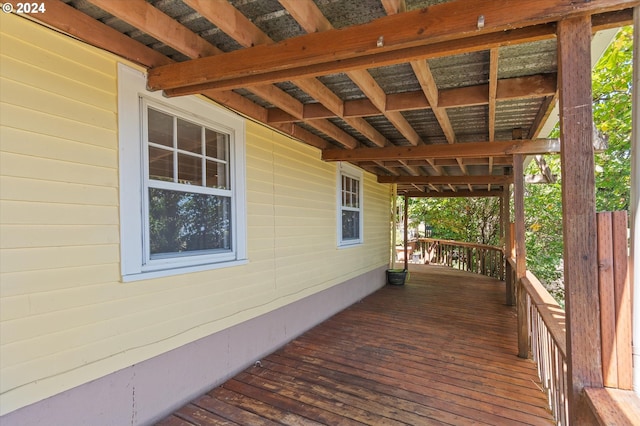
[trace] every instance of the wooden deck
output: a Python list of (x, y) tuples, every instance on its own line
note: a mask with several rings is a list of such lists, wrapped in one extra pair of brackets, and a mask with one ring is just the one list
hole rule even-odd
[(504, 305), (504, 284), (496, 280), (447, 268), (412, 265), (410, 280), (405, 286), (384, 288), (326, 321), (222, 385), (178, 410), (158, 424), (165, 425), (319, 425), (423, 425), (440, 424), (463, 425), (551, 425), (553, 421), (539, 384), (533, 362), (517, 358), (516, 322), (514, 309)]

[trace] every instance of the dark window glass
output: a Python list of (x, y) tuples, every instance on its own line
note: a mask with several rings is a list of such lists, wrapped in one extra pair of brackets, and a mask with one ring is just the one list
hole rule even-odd
[(359, 235), (360, 225), (359, 221), (360, 219), (360, 213), (357, 211), (342, 211), (342, 240), (355, 240), (359, 239)]
[(175, 191), (153, 188), (149, 188), (149, 220), (150, 252), (152, 257), (160, 257), (165, 254), (199, 254), (203, 251), (231, 251), (231, 199), (226, 197), (188, 192)]

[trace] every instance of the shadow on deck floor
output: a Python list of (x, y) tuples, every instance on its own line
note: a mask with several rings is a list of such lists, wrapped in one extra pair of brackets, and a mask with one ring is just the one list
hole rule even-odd
[(423, 425), (440, 424), (463, 425), (551, 425), (553, 421), (537, 377), (534, 362), (517, 357), (516, 317), (514, 309), (504, 304), (504, 282), (443, 267), (410, 265), (411, 275), (405, 286), (387, 286), (322, 323), (225, 383), (180, 409), (159, 423), (163, 425), (319, 425)]

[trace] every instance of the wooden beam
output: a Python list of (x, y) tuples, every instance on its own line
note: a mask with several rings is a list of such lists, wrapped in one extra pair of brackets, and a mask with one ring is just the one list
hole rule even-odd
[(331, 149), (323, 151), (322, 158), (326, 161), (352, 161), (413, 159), (422, 158), (428, 159), (501, 156), (519, 154), (533, 155), (537, 154), (560, 153), (560, 142), (556, 139), (538, 139), (536, 140), (522, 140), (504, 141), (491, 143), (483, 142), (451, 144), (425, 145), (413, 147), (399, 146), (380, 148), (361, 148), (350, 150)]
[[(413, 146), (422, 143), (421, 138), (404, 117), (398, 112), (386, 112), (386, 95), (384, 91), (366, 70), (346, 71), (347, 76), (358, 86), (371, 102)], [(309, 33), (320, 28), (327, 31), (332, 28), (331, 25), (314, 2), (310, 0), (305, 1), (301, 0), (292, 1), (284, 0), (280, 3), (295, 17), (300, 17), (300, 23)], [(366, 136), (377, 146), (384, 146), (390, 144), (387, 139), (364, 120), (360, 119), (344, 119), (347, 123)], [(328, 103), (328, 108), (334, 111)], [(323, 102), (322, 98), (315, 98)], [(320, 95), (327, 93), (322, 91)], [(401, 7), (398, 3), (396, 6)]]
[(445, 184), (464, 185), (468, 184), (473, 185), (486, 184), (503, 185), (513, 182), (513, 176), (498, 175), (493, 176), (378, 176), (378, 183), (396, 183), (435, 184)]
[[(414, 91), (412, 92), (408, 92), (392, 94), (387, 94), (386, 105), (386, 111), (405, 111), (431, 108), (430, 104), (426, 98), (423, 91)], [(345, 103), (356, 102), (358, 101), (348, 101)]]
[[(557, 91), (557, 79), (555, 73), (503, 79), (497, 82), (496, 101), (515, 99), (535, 98), (555, 95)], [(438, 105), (447, 108), (484, 105), (489, 103), (488, 93), (490, 85), (484, 84), (441, 90), (438, 95)], [(320, 104), (305, 104), (304, 119), (347, 117), (363, 117), (380, 115), (381, 111), (368, 99), (346, 101), (342, 103), (342, 115), (336, 113)], [(386, 95), (386, 111), (405, 111), (426, 109), (432, 107), (422, 90)], [(269, 122), (277, 122), (298, 121), (295, 117), (283, 113), (275, 108), (271, 108), (269, 114)], [(292, 82), (315, 97), (295, 80)]]
[[(173, 60), (77, 10), (58, 0), (48, 0), (46, 5), (48, 13), (31, 15), (39, 21), (103, 50), (108, 51), (146, 67), (151, 67), (174, 62)], [(206, 91), (201, 93), (217, 102), (259, 121), (266, 122), (267, 110), (247, 99), (231, 91)], [(315, 137), (310, 144), (322, 148), (326, 147), (326, 141), (320, 147)]]
[[(268, 100), (299, 119), (303, 119), (303, 104), (299, 101), (275, 85), (252, 86), (251, 91), (264, 99)], [(352, 149), (358, 146), (359, 142), (350, 135), (329, 121), (327, 120), (314, 120), (313, 126), (338, 142), (347, 148)]]
[[(314, 78), (307, 78), (294, 80), (293, 83), (318, 101), (334, 114), (338, 117), (344, 119), (346, 123), (355, 129), (370, 140), (375, 145), (381, 147), (389, 144), (389, 140), (365, 120), (359, 117), (347, 118), (344, 115), (344, 102), (328, 88), (318, 80)], [(295, 18), (300, 19), (301, 24), (306, 30), (311, 32), (328, 30), (332, 28), (331, 25), (313, 2), (297, 0), (295, 2), (284, 0), (281, 3)]]
[(325, 149), (332, 145), (324, 139), (310, 132), (299, 126), (289, 123), (282, 123), (273, 125), (274, 128), (297, 139), (301, 140), (310, 145), (316, 147), (320, 149)]
[[(468, 166), (473, 165), (488, 165), (488, 157), (470, 157), (468, 158), (462, 158), (463, 162)], [(508, 156), (494, 157), (494, 165), (503, 167), (512, 166), (512, 157)], [(403, 160), (408, 166), (417, 166), (428, 167), (431, 165), (424, 159), (411, 159), (409, 160)], [(457, 162), (453, 159), (434, 159), (432, 163), (438, 166), (444, 167), (445, 166), (456, 166)], [(398, 167), (399, 162), (394, 159), (392, 160), (386, 160), (382, 163), (387, 167)], [(358, 164), (366, 163), (366, 161), (360, 162)]]
[(307, 1), (295, 0), (278, 0), (281, 4), (307, 33), (325, 32), (333, 29), (332, 25), (322, 13), (318, 13), (319, 9), (315, 3)]
[(538, 137), (543, 128), (554, 109), (558, 98), (558, 94), (557, 92), (551, 96), (547, 96), (543, 102), (531, 127), (529, 134), (529, 138), (534, 139)]
[(275, 71), (231, 77), (225, 79), (202, 82), (200, 78), (193, 80), (191, 85), (166, 89), (161, 86), (156, 88), (164, 90), (165, 95), (169, 97), (193, 94), (206, 89), (227, 90), (260, 84), (281, 82), (299, 78), (317, 77), (331, 74), (344, 73), (355, 70), (392, 65), (409, 61), (449, 56), (484, 50), (495, 47), (546, 40), (553, 38), (555, 33), (555, 24), (544, 24), (539, 26), (523, 28), (505, 32), (480, 35), (475, 38), (450, 41), (412, 47), (395, 51), (378, 53), (368, 56), (351, 58), (340, 61), (330, 62), (295, 68), (287, 68)]
[(407, 140), (411, 145), (417, 145), (422, 143), (421, 138), (400, 112), (392, 111), (386, 112), (386, 94), (369, 73), (367, 70), (356, 70), (347, 72), (347, 76), (356, 84), (376, 107)]
[(563, 214), (565, 298), (566, 305), (569, 420), (571, 424), (592, 425), (594, 420), (584, 395), (584, 387), (603, 387), (600, 326), (595, 197), (595, 173), (593, 143), (593, 121), (591, 91), (591, 21), (586, 17), (576, 17), (558, 22), (558, 47), (560, 106), (560, 128), (563, 141), (561, 155)]
[(221, 30), (232, 37), (241, 45), (247, 47), (275, 43), (266, 34), (234, 7), (229, 7), (218, 2), (212, 2), (209, 0), (181, 0), (186, 4), (203, 16), (212, 22)]
[(494, 190), (490, 191), (482, 190), (471, 191), (465, 190), (459, 190), (457, 191), (448, 191), (434, 192), (436, 191), (429, 192), (407, 191), (406, 195), (411, 198), (468, 198), (479, 197), (477, 198), (486, 197), (497, 197), (501, 196), (503, 192), (498, 190)]
[[(439, 92), (429, 66), (426, 60), (411, 61), (411, 66), (427, 99), (431, 106), (433, 112), (439, 125), (443, 132), (448, 143), (452, 144), (456, 142), (455, 132), (451, 124), (445, 109), (439, 106)], [(468, 174), (467, 170), (460, 158), (455, 158), (463, 174)]]
[(496, 105), (498, 88), (498, 61), (499, 51), (496, 47), (490, 50), (490, 63), (488, 95), (489, 116), (488, 121), (489, 133), (488, 138), (489, 142), (493, 142), (495, 138)]
[[(488, 95), (488, 138), (489, 142), (493, 142), (495, 139), (496, 106), (498, 85), (498, 72), (499, 48), (491, 48), (490, 53), (489, 80)], [(491, 174), (493, 169), (493, 157), (489, 157), (488, 173)]]
[(143, 45), (124, 34), (117, 31), (103, 23), (58, 0), (47, 0), (46, 5), (46, 13), (35, 13), (29, 15), (43, 23), (92, 45), (147, 67), (152, 67), (174, 63), (171, 59), (154, 50)]
[[(223, 52), (184, 26), (143, 0), (133, 0), (127, 3), (127, 7), (122, 7), (122, 3), (105, 0), (92, 0), (96, 5), (157, 38), (188, 56), (194, 58), (209, 55), (218, 55)], [(211, 2), (198, 0), (187, 0), (189, 6), (227, 31), (242, 44), (250, 46), (256, 43), (272, 43), (271, 39), (226, 1), (218, 3), (213, 8)], [(301, 102), (297, 100), (276, 86), (267, 84), (251, 87), (254, 93), (277, 106), (298, 119), (304, 120), (304, 108)], [(360, 144), (357, 140), (327, 120), (319, 120), (312, 125), (347, 148), (354, 148)], [(247, 103), (239, 100), (237, 95), (233, 96), (231, 91), (223, 96), (236, 105), (251, 110), (253, 117), (258, 112), (255, 107), (249, 109)], [(299, 131), (290, 126), (281, 126), (291, 130), (288, 134), (311, 134)], [(213, 91), (205, 91), (212, 99), (219, 100), (218, 96)], [(315, 137), (308, 140), (313, 147), (320, 145)]]
[[(366, 24), (335, 30), (313, 33), (290, 39), (271, 45), (262, 45), (226, 53), (223, 58), (203, 58), (155, 68), (149, 74), (149, 88), (153, 90), (164, 90), (236, 79), (248, 78), (242, 85), (246, 85), (252, 81), (256, 84), (266, 83), (271, 73), (280, 73), (279, 80), (309, 76), (310, 67), (332, 64), (334, 68), (324, 69), (323, 73), (335, 73), (340, 63), (353, 58), (372, 57), (381, 53), (386, 53), (443, 42), (454, 42), (458, 44), (484, 35), (507, 32), (514, 29), (555, 22), (573, 16), (584, 16), (592, 14), (625, 9), (639, 4), (638, 0), (605, 0), (577, 3), (572, 1), (540, 0), (523, 7), (518, 0), (508, 0), (497, 2), (490, 0), (444, 2), (424, 9), (384, 17)], [(486, 22), (484, 28), (477, 29), (478, 11), (482, 11)], [(384, 46), (378, 47), (376, 43), (379, 36), (384, 36)], [(406, 54), (396, 58), (397, 63), (407, 61)], [(375, 63), (370, 61), (369, 67)]]
[(398, 13), (402, 13), (406, 11), (406, 5), (405, 0), (381, 0), (383, 6), (387, 14), (388, 15), (392, 15)]
[(109, 0), (89, 0), (89, 2), (129, 23), (135, 27), (191, 58), (201, 58), (224, 53), (222, 51), (175, 20), (169, 17), (157, 8), (151, 7), (145, 0), (130, 0), (125, 3)]

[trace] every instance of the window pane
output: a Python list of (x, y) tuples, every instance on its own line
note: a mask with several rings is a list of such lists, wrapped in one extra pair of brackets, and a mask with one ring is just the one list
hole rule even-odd
[(173, 181), (173, 151), (149, 146), (148, 154), (149, 156), (149, 177), (150, 179), (166, 181)]
[(195, 254), (201, 254), (196, 252), (206, 250), (231, 250), (231, 199), (227, 197), (166, 190), (153, 188), (149, 188), (149, 227), (151, 256), (174, 253)]
[(148, 107), (148, 134), (149, 142), (155, 143), (170, 147), (173, 147), (173, 117), (169, 115)]
[(360, 213), (356, 211), (342, 211), (342, 240), (350, 240), (359, 239), (359, 231), (360, 227), (359, 225)]
[(343, 176), (342, 204), (344, 207), (348, 207), (359, 208), (359, 182), (358, 180)]
[(186, 154), (178, 153), (178, 182), (180, 183), (196, 185), (202, 186), (202, 158)]
[(179, 119), (177, 121), (177, 145), (178, 149), (195, 153), (202, 154), (202, 139), (201, 135), (202, 127), (186, 121)]
[(209, 157), (214, 158), (225, 161), (228, 161), (228, 135), (216, 132), (210, 129), (205, 129), (205, 142), (206, 150), (205, 155)]
[(211, 188), (230, 189), (228, 175), (228, 169), (227, 164), (206, 160), (206, 186)]
[(359, 208), (359, 184), (360, 182), (354, 179), (352, 179), (352, 207), (357, 208)]

